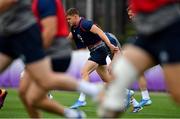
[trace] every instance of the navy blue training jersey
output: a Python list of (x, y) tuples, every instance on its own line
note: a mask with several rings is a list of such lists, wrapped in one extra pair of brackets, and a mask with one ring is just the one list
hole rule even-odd
[(87, 46), (87, 47), (91, 45), (93, 45), (100, 41), (101, 41), (101, 39), (98, 35), (91, 32), (90, 31), (91, 28), (93, 24), (93, 22), (82, 18), (80, 21), (78, 26), (71, 27), (71, 32), (73, 36), (73, 40), (74, 39), (78, 49), (81, 48), (83, 48)]

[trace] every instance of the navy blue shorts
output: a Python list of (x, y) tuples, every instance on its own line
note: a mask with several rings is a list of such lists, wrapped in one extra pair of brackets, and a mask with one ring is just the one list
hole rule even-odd
[(147, 36), (143, 35), (139, 35), (137, 39), (134, 44), (137, 46), (138, 46), (148, 52), (154, 59), (158, 63), (162, 64), (167, 63), (175, 63), (180, 62), (180, 20), (172, 25), (154, 34)]
[(66, 72), (69, 66), (71, 61), (71, 57), (69, 57), (71, 56), (67, 57), (53, 58), (51, 59), (51, 63), (53, 71), (58, 72)]
[(51, 46), (46, 51), (46, 53), (49, 57), (50, 55), (52, 67), (53, 71), (58, 72), (65, 72), (68, 68), (71, 60), (71, 56), (72, 50), (71, 45), (69, 41), (70, 40), (68, 40), (64, 38), (56, 38), (53, 42)]
[(91, 58), (87, 59), (95, 62), (100, 65), (106, 65), (107, 64), (106, 59), (106, 58), (108, 55), (108, 50), (104, 42), (99, 42), (101, 43), (96, 46), (96, 47), (89, 49), (90, 51), (90, 57)]
[(24, 63), (28, 64), (41, 59), (45, 57), (45, 53), (43, 49), (42, 42), (41, 34), (39, 28), (37, 24), (35, 24), (31, 26), (31, 27), (24, 31), (20, 33), (11, 35), (9, 36), (0, 36), (0, 52), (6, 55), (7, 55), (13, 59), (15, 59), (19, 57), (23, 59)]

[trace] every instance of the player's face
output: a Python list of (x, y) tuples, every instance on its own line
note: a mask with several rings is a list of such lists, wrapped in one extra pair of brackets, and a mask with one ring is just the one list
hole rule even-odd
[(69, 25), (72, 26), (76, 25), (76, 19), (75, 15), (71, 16), (68, 15), (66, 18)]

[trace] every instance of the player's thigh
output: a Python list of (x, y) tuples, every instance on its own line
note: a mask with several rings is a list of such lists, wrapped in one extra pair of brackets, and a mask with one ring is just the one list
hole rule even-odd
[(108, 69), (107, 65), (99, 65), (96, 70), (99, 75), (103, 81), (108, 82), (112, 80), (112, 78), (108, 70)]
[(90, 60), (87, 60), (87, 61), (84, 65), (81, 71), (82, 74), (87, 73), (85, 74), (89, 74), (95, 70), (98, 66), (99, 65), (95, 62)]
[(51, 80), (53, 78), (52, 76), (53, 74), (52, 69), (50, 63), (50, 59), (48, 58), (44, 58), (40, 60), (32, 63), (27, 64), (26, 67), (27, 70), (31, 76), (32, 77), (34, 77), (30, 80), (33, 80), (40, 84), (48, 82), (47, 80)]
[(166, 65), (163, 66), (165, 77), (166, 83), (168, 90), (176, 101), (179, 103), (180, 103), (180, 90), (179, 92), (180, 88), (180, 78), (179, 80), (180, 74), (180, 63), (176, 64)]

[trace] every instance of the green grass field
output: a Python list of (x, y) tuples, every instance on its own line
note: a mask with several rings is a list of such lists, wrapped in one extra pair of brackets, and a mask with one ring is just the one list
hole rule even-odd
[[(153, 102), (154, 103), (150, 106), (146, 106), (141, 112), (137, 113), (132, 113), (131, 114), (130, 109), (122, 116), (125, 118), (180, 118), (180, 107), (177, 107), (172, 101), (166, 93), (152, 93), (151, 91), (150, 95)], [(27, 118), (28, 116), (19, 98), (16, 90), (14, 89), (8, 89), (8, 95), (5, 102), (4, 106), (0, 111), (0, 118)], [(67, 106), (69, 106), (74, 103), (78, 96), (78, 94), (74, 92), (62, 92), (56, 91), (51, 93), (53, 94), (55, 100), (56, 100)], [(95, 118), (97, 117), (96, 112), (96, 104), (95, 104), (89, 99), (88, 98), (88, 103), (86, 107), (82, 107), (81, 110), (84, 110), (89, 118)], [(46, 118), (59, 118), (59, 116), (47, 113), (43, 113), (43, 117)], [(140, 99), (140, 93), (136, 92), (135, 95), (135, 96), (139, 101)]]

